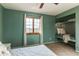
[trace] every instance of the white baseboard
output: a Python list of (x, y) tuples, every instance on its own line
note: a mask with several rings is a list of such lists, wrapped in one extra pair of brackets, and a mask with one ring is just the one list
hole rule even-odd
[(44, 44), (46, 44), (57, 43), (59, 41), (53, 41), (49, 42), (45, 42)]

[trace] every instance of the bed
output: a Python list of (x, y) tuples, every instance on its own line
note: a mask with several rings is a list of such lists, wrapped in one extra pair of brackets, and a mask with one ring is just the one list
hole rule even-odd
[(12, 56), (56, 56), (56, 54), (44, 45), (37, 45), (39, 46), (27, 47), (19, 48), (11, 49), (10, 52)]

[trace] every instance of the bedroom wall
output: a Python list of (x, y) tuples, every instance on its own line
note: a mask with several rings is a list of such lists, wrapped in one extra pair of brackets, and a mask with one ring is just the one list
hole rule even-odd
[(3, 30), (4, 36), (3, 34), (4, 38), (3, 36), (3, 42), (6, 42), (4, 43), (9, 42), (13, 45), (12, 46), (16, 47), (14, 46), (22, 46), (23, 44), (23, 37), (24, 39), (23, 33), (23, 29), (24, 31), (23, 26), (23, 20), (25, 12), (29, 17), (29, 15), (34, 16), (36, 17), (40, 15), (43, 16), (43, 38), (44, 42), (42, 43), (51, 43), (56, 41), (55, 38), (55, 17), (53, 16), (41, 14), (29, 12), (17, 11), (16, 10), (4, 9), (3, 12), (4, 10), (3, 17)]
[(75, 23), (76, 27), (76, 51), (79, 52), (79, 5), (76, 10), (76, 25)]
[[(43, 43), (48, 44), (49, 43), (56, 42), (55, 35), (55, 16), (53, 16), (42, 14), (35, 13), (29, 12), (28, 13), (27, 11), (26, 16), (32, 16), (36, 18), (40, 17), (38, 16), (43, 16)], [(35, 36), (35, 35), (34, 34), (34, 36)], [(38, 41), (39, 41), (39, 40), (38, 39)]]
[(76, 7), (71, 9), (60, 14), (56, 16), (57, 19), (63, 17), (70, 15), (74, 13), (75, 13), (75, 22), (76, 20), (75, 24), (75, 27), (76, 31), (75, 29), (76, 40), (75, 49), (78, 53), (79, 51), (79, 6)]
[(43, 42), (46, 44), (54, 42), (58, 41), (55, 39), (55, 18), (56, 17), (52, 16), (43, 15), (43, 40), (44, 38)]
[(4, 9), (3, 12), (4, 10), (3, 15), (3, 34), (4, 32), (3, 37), (3, 43), (11, 43), (13, 47), (14, 45), (14, 47), (17, 46), (22, 46), (23, 40), (23, 16), (24, 18), (23, 14), (25, 14), (20, 12), (10, 10)]
[(2, 14), (3, 12), (1, 4), (0, 6), (0, 41), (2, 41), (2, 16), (3, 18)]

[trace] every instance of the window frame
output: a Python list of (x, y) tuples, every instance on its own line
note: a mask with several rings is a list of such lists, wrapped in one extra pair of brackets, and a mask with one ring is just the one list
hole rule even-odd
[[(36, 34), (34, 35), (40, 34), (40, 21), (41, 21), (39, 16), (38, 20), (39, 18), (39, 31), (38, 32), (34, 32), (34, 28), (35, 30), (34, 25), (34, 21), (35, 17), (31, 17), (27, 16), (29, 17), (25, 17), (25, 22), (26, 20), (26, 18), (32, 18), (33, 22), (32, 20), (32, 32), (27, 33), (27, 27), (26, 29), (26, 33), (27, 35), (32, 34)], [(26, 21), (26, 23), (27, 23), (27, 22)]]

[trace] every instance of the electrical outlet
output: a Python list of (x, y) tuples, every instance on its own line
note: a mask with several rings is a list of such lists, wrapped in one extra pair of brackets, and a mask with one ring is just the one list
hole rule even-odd
[(49, 39), (50, 40), (52, 40), (51, 36)]

